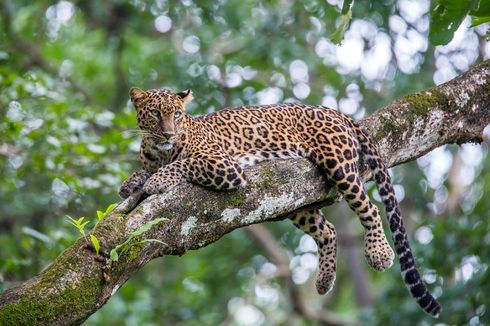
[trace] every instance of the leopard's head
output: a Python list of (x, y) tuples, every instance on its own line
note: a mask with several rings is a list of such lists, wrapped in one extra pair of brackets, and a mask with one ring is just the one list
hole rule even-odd
[(153, 138), (162, 149), (167, 150), (171, 149), (177, 136), (183, 132), (183, 123), (185, 114), (184, 110), (186, 105), (192, 100), (192, 92), (188, 90), (178, 93), (174, 93), (165, 89), (153, 89), (145, 91), (135, 87), (132, 87), (129, 93), (132, 102), (136, 110), (138, 126), (145, 136)]

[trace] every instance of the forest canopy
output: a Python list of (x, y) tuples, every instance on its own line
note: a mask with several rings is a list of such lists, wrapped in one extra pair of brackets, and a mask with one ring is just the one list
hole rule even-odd
[[(332, 107), (359, 120), (398, 98), (449, 81), (490, 56), (487, 19), (490, 15), (487, 1), (426, 1), (420, 0), (356, 1), (178, 1), (0, 1), (0, 133), (0, 293), (37, 274), (80, 237), (66, 217), (96, 219), (96, 213), (119, 201), (116, 188), (133, 171), (140, 168), (138, 158), (140, 138), (136, 130), (136, 117), (128, 96), (129, 87), (153, 88), (166, 87), (176, 91), (192, 88), (194, 99), (187, 112), (197, 116), (227, 107), (295, 101)], [(339, 232), (338, 272), (334, 290), (325, 297), (315, 294), (316, 244), (286, 220), (235, 230), (212, 245), (180, 256), (153, 260), (121, 287), (104, 307), (87, 320), (86, 325), (228, 324), (232, 325), (319, 324), (322, 318), (296, 310), (298, 302), (337, 319), (340, 324), (373, 324), (426, 325), (434, 322), (420, 310), (404, 288), (397, 265), (382, 274), (369, 269), (362, 254), (362, 227), (344, 203), (325, 208), (325, 214)], [(484, 195), (490, 190), (490, 162), (486, 158), (487, 144), (445, 145), (417, 159), (391, 170), (402, 212), (423, 277), (445, 309), (440, 321), (445, 324), (488, 324), (490, 240), (489, 204)], [(372, 198), (380, 200), (372, 184), (368, 184)]]

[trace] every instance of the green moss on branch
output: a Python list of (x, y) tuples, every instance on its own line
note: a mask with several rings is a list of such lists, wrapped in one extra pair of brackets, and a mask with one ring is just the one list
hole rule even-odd
[[(0, 325), (50, 325), (63, 324), (63, 318), (68, 314), (79, 314), (81, 321), (85, 319), (87, 309), (88, 310), (96, 311), (95, 304), (97, 302), (103, 287), (103, 281), (99, 278), (93, 278), (87, 277), (82, 279), (76, 288), (69, 288), (61, 290), (53, 288), (53, 284), (50, 285), (52, 289), (51, 293), (45, 286), (45, 283), (50, 281), (43, 279), (31, 289), (29, 290), (29, 294), (25, 295), (20, 301), (4, 306), (0, 311)], [(72, 316), (67, 320), (73, 320)]]
[(444, 95), (441, 91), (434, 88), (413, 94), (407, 95), (400, 100), (407, 102), (413, 112), (412, 116), (416, 116), (418, 118), (423, 118), (429, 115), (434, 108), (438, 108), (444, 111), (448, 112), (452, 109), (449, 103), (448, 96)]

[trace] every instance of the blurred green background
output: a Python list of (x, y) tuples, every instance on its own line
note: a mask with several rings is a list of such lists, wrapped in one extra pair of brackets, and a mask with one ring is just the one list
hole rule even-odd
[[(485, 39), (486, 25), (471, 29), (467, 18), (448, 45), (435, 47), (427, 42), (431, 2), (419, 0), (360, 1), (353, 6), (353, 18), (341, 46), (333, 45), (328, 36), (336, 30), (342, 4), (341, 0), (275, 1), (223, 0), (217, 1), (167, 0), (49, 1), (0, 0), (0, 292), (35, 275), (77, 238), (76, 232), (66, 221), (65, 215), (95, 217), (95, 211), (118, 201), (117, 187), (128, 174), (139, 167), (135, 115), (126, 95), (130, 86), (145, 88), (167, 87), (177, 91), (192, 88), (195, 99), (187, 108), (191, 114), (202, 114), (230, 106), (295, 101), (327, 105), (360, 119), (400, 96), (449, 80), (490, 55), (490, 45)], [(366, 325), (429, 325), (437, 323), (420, 310), (403, 285), (397, 264), (385, 273), (376, 273), (367, 266), (362, 253), (362, 230), (359, 222), (343, 203), (325, 209), (325, 213), (336, 226), (340, 237), (337, 280), (333, 292), (323, 297), (315, 293), (316, 260), (314, 243), (286, 221), (237, 230), (207, 248), (178, 257), (165, 257), (149, 263), (115, 294), (109, 302), (85, 322), (90, 325), (321, 325), (320, 315), (337, 317), (341, 323), (358, 323)], [(490, 161), (485, 159), (488, 149), (484, 144), (441, 147), (422, 158), (391, 170), (419, 267), (429, 288), (439, 297), (444, 309), (437, 325), (489, 325), (490, 291), (490, 226), (488, 193), (490, 189)], [(275, 248), (271, 253), (256, 238), (258, 231), (265, 233)], [(314, 311), (307, 315), (295, 308), (302, 304)], [(279, 264), (273, 255), (284, 258)], [(372, 196), (379, 198), (370, 184)]]

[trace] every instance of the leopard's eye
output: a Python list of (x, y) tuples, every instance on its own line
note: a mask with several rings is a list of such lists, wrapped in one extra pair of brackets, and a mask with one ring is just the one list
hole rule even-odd
[(157, 120), (159, 119), (160, 115), (160, 111), (158, 110), (150, 110), (149, 113), (150, 116)]
[(174, 114), (175, 119), (177, 119), (181, 117), (182, 113), (180, 111), (176, 111)]

